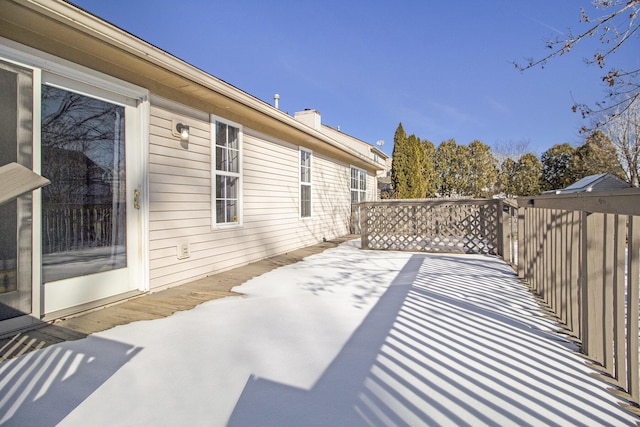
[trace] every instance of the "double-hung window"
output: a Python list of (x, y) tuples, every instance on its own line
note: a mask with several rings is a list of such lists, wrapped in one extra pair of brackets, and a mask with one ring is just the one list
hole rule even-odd
[(366, 171), (353, 167), (351, 167), (351, 202), (356, 203), (361, 202), (366, 200)]
[(312, 190), (312, 182), (311, 178), (312, 164), (312, 152), (301, 148), (300, 151), (300, 218), (306, 218), (311, 217), (312, 196), (311, 198)]
[(241, 225), (241, 161), (242, 131), (240, 126), (217, 119), (212, 119), (214, 168), (212, 180), (214, 185), (213, 212), (213, 226), (236, 225)]

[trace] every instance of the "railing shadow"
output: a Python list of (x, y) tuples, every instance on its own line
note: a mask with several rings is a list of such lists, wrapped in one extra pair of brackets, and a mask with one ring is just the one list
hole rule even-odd
[(19, 358), (0, 362), (0, 426), (55, 426), (61, 421), (116, 372), (133, 358), (142, 348), (93, 336), (90, 336), (83, 340), (59, 343), (24, 355)]
[(536, 302), (506, 264), (494, 258), (478, 256), (421, 255), (413, 255), (319, 380), (307, 390), (255, 377), (250, 378), (229, 420), (231, 426), (337, 425), (635, 425), (635, 419), (620, 409), (614, 397), (605, 391), (606, 385), (589, 375), (590, 371), (578, 356), (572, 355), (573, 345), (556, 333), (557, 327), (552, 321), (541, 316)]
[(357, 329), (338, 356), (331, 364), (310, 391), (303, 390), (254, 377), (250, 378), (230, 418), (229, 425), (247, 426), (252, 425), (359, 425), (363, 422), (353, 410), (354, 398), (358, 393), (373, 363), (413, 282), (424, 257), (416, 254), (409, 261), (378, 302), (371, 310), (363, 324)]

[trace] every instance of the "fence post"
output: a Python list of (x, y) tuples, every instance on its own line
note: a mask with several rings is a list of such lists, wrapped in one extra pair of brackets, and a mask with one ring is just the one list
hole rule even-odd
[(577, 338), (581, 339), (581, 311), (583, 307), (580, 300), (581, 296), (581, 244), (581, 240), (582, 233), (581, 228), (582, 224), (580, 214), (576, 211), (571, 211), (570, 220), (571, 221), (570, 240), (569, 244), (571, 249), (570, 260), (570, 270), (569, 274), (571, 302), (571, 329)]
[(361, 202), (359, 205), (359, 222), (361, 238), (361, 249), (369, 249), (368, 244), (368, 235), (367, 218), (369, 206), (366, 202)]
[(554, 217), (552, 209), (543, 209), (543, 224), (544, 234), (543, 243), (541, 249), (541, 253), (543, 258), (542, 263), (544, 285), (544, 300), (547, 304), (555, 312), (555, 282), (554, 278), (555, 270), (555, 262), (553, 256), (554, 245), (553, 228)]
[(351, 235), (352, 234), (360, 234), (360, 222), (359, 218), (360, 212), (360, 207), (359, 203), (352, 203), (351, 206), (350, 230)]
[(615, 267), (614, 250), (614, 239), (615, 235), (614, 218), (613, 214), (604, 214), (603, 234), (601, 240), (604, 250), (601, 255), (603, 274), (602, 290), (603, 294), (602, 300), (604, 303), (603, 312), (602, 335), (604, 349), (603, 350), (603, 364), (606, 371), (611, 375), (615, 374), (613, 368), (615, 363), (614, 358), (614, 317), (615, 313), (614, 306), (614, 271)]
[(498, 200), (496, 204), (496, 217), (495, 219), (497, 227), (497, 245), (498, 255), (500, 255), (504, 261), (508, 262), (508, 257), (505, 253), (505, 234), (504, 208), (504, 204), (502, 200)]
[(588, 352), (590, 338), (589, 333), (589, 311), (588, 307), (589, 299), (587, 283), (588, 283), (587, 277), (587, 230), (588, 226), (587, 217), (587, 212), (581, 211), (580, 214), (580, 229), (581, 233), (580, 242), (581, 247), (580, 252), (579, 283), (579, 287), (581, 315), (580, 324), (580, 334), (583, 353), (589, 355), (589, 350)]
[(603, 264), (603, 259), (604, 246), (602, 241), (604, 234), (604, 214), (583, 212), (583, 251), (582, 256), (583, 262), (582, 267), (583, 273), (583, 327), (582, 340), (584, 352), (595, 361), (601, 364), (605, 363), (603, 329), (604, 325)]
[[(509, 206), (508, 218), (509, 224), (508, 223), (509, 237), (509, 244), (510, 258), (512, 265), (517, 266), (517, 240), (518, 226), (517, 219), (518, 209), (512, 205)], [(515, 228), (514, 225), (514, 218), (515, 220)]]
[(558, 290), (558, 299), (560, 318), (565, 325), (569, 324), (568, 317), (568, 292), (567, 269), (568, 265), (566, 249), (567, 241), (567, 223), (566, 212), (558, 209), (556, 219), (556, 253), (555, 257), (556, 261), (556, 270), (557, 272), (556, 281), (559, 277)]
[(517, 238), (518, 242), (517, 253), (518, 251), (517, 257), (518, 277), (522, 279), (526, 279), (527, 275), (527, 271), (526, 266), (528, 262), (525, 258), (526, 254), (525, 249), (527, 239), (525, 222), (526, 218), (526, 208), (522, 207), (518, 207), (518, 220), (517, 224), (518, 230), (518, 234)]
[(627, 296), (629, 303), (627, 313), (627, 361), (628, 365), (627, 378), (627, 389), (634, 402), (639, 402), (640, 397), (639, 374), (638, 340), (639, 314), (638, 304), (640, 289), (640, 217), (636, 216), (629, 216), (628, 233), (628, 251)]
[(613, 302), (613, 307), (614, 311), (613, 316), (614, 328), (613, 335), (615, 349), (614, 353), (615, 357), (614, 366), (615, 377), (625, 390), (627, 373), (626, 356), (626, 333), (625, 316), (626, 312), (625, 293), (625, 256), (627, 229), (626, 216), (616, 215), (614, 221), (614, 227), (615, 231), (613, 252), (613, 281), (614, 285)]

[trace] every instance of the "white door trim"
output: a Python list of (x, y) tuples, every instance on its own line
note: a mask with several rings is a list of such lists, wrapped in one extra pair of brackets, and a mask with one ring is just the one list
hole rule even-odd
[[(129, 262), (132, 266), (132, 275), (129, 279), (137, 292), (149, 291), (149, 271), (148, 176), (147, 172), (150, 113), (149, 91), (143, 88), (23, 45), (0, 37), (0, 58), (7, 61), (33, 70), (33, 171), (41, 173), (41, 86), (43, 82), (79, 92), (95, 98), (102, 99), (125, 106), (127, 119), (126, 144), (131, 146), (135, 153), (133, 158), (127, 158), (127, 169), (134, 173), (127, 176), (127, 209), (133, 211), (133, 191), (137, 189), (140, 193), (140, 210), (135, 210), (137, 226), (135, 242), (128, 252)], [(32, 316), (37, 319), (62, 309), (55, 295), (48, 296), (42, 281), (41, 209), (42, 203), (40, 191), (35, 191), (33, 197), (33, 237), (32, 250), (33, 270), (32, 274), (33, 308)], [(88, 298), (97, 298), (96, 303), (100, 305), (102, 295), (87, 293)]]

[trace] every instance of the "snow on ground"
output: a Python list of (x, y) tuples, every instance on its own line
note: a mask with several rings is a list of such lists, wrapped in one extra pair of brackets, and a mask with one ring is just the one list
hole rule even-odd
[(483, 425), (635, 425), (638, 419), (623, 411), (603, 383), (592, 377), (582, 358), (571, 352), (572, 346), (555, 333), (555, 324), (540, 316), (535, 302), (507, 265), (497, 259), (479, 255), (439, 255), (362, 251), (355, 240), (253, 279), (234, 289), (245, 296), (212, 301), (168, 318), (125, 325), (73, 342), (62, 343), (0, 364), (0, 425), (125, 426), (153, 425), (158, 426), (236, 426)]

